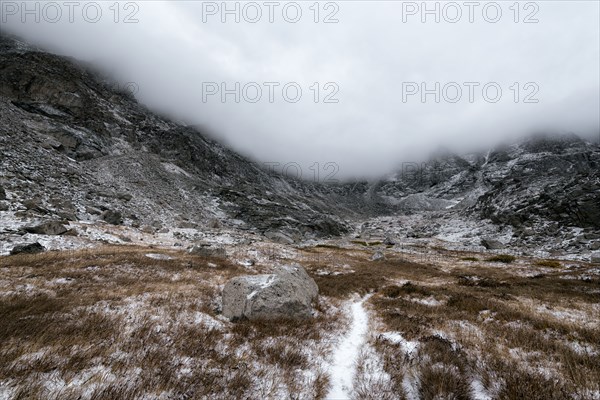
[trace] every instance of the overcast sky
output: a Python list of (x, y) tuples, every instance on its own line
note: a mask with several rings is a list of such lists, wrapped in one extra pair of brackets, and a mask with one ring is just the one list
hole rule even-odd
[[(321, 178), (334, 170), (328, 162), (337, 164), (336, 178), (385, 174), (403, 161), (414, 160), (442, 147), (464, 151), (481, 148), (531, 132), (570, 132), (599, 137), (599, 52), (600, 46), (599, 1), (565, 1), (511, 2), (427, 2), (428, 13), (424, 13), (422, 2), (364, 1), (309, 2), (226, 2), (231, 14), (223, 14), (223, 2), (168, 1), (124, 2), (82, 2), (70, 7), (61, 1), (45, 6), (46, 2), (29, 3), (26, 11), (20, 2), (2, 1), (2, 28), (53, 51), (88, 61), (111, 72), (121, 82), (135, 82), (136, 96), (143, 104), (191, 124), (200, 125), (234, 149), (261, 162), (299, 163), (305, 179), (314, 178), (314, 163), (318, 163)], [(229, 91), (222, 102), (222, 83)], [(239, 103), (235, 102), (237, 82)], [(263, 95), (257, 100), (258, 87)]]

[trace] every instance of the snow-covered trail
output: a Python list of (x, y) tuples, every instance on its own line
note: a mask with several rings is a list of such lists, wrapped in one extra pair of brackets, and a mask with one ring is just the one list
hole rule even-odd
[(332, 386), (325, 400), (344, 400), (349, 399), (353, 386), (353, 380), (356, 368), (356, 362), (361, 349), (366, 342), (369, 318), (367, 313), (363, 306), (364, 301), (368, 299), (369, 295), (351, 305), (352, 319), (349, 332), (342, 340), (334, 353), (333, 363), (329, 370)]

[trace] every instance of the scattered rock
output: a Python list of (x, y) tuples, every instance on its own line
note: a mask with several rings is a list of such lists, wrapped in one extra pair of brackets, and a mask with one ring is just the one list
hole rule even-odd
[(30, 227), (25, 227), (24, 230), (29, 233), (37, 234), (50, 235), (61, 235), (67, 232), (68, 230), (63, 224), (57, 221), (48, 221), (36, 226)]
[(223, 315), (232, 320), (237, 320), (243, 318), (253, 319), (296, 318), (310, 318), (313, 313), (312, 303), (318, 298), (318, 287), (315, 282), (299, 264), (277, 268), (273, 274), (245, 276), (241, 276), (231, 279), (225, 286), (223, 290)]
[(191, 248), (189, 252), (191, 254), (206, 257), (211, 257), (226, 258), (226, 252), (224, 248), (220, 247), (212, 246), (205, 244), (199, 244), (201, 245), (196, 245)]
[(141, 230), (142, 232), (148, 234), (154, 234), (156, 233), (156, 229), (151, 226), (146, 225), (141, 228)]
[(208, 227), (212, 229), (219, 229), (222, 227), (220, 222), (218, 219), (214, 218), (208, 221)]
[(531, 228), (524, 228), (522, 231), (522, 235), (525, 236), (531, 236), (535, 235), (536, 232)]
[(377, 261), (384, 260), (385, 258), (385, 256), (383, 252), (379, 250), (375, 252), (371, 258), (372, 261)]
[(103, 212), (99, 209), (94, 207), (86, 207), (86, 212), (92, 215), (99, 215)]
[(279, 232), (270, 231), (265, 233), (265, 236), (271, 240), (276, 243), (285, 244), (293, 244), (294, 240), (290, 237), (280, 232)]
[(396, 244), (397, 243), (390, 238), (391, 237), (386, 237), (383, 242), (384, 245), (388, 246), (392, 246)]
[(117, 193), (116, 197), (121, 200), (125, 201), (126, 202), (130, 201), (133, 197), (131, 194), (127, 193)]
[(36, 242), (35, 243), (27, 244), (21, 244), (16, 246), (12, 249), (10, 253), (11, 255), (22, 254), (36, 254), (45, 251), (45, 248), (40, 243)]
[(503, 243), (497, 240), (485, 238), (481, 240), (481, 243), (486, 249), (491, 250), (497, 250), (502, 249), (506, 246)]
[(26, 200), (23, 202), (23, 206), (28, 210), (35, 211), (41, 213), (46, 213), (47, 211), (46, 209), (42, 207), (41, 202), (41, 200), (37, 199), (29, 199), (31, 200)]
[(60, 212), (56, 212), (56, 215), (62, 219), (69, 221), (77, 221), (78, 219), (75, 213), (66, 211), (58, 211)]
[(121, 213), (117, 211), (109, 210), (105, 210), (101, 215), (101, 219), (110, 224), (115, 225), (121, 225), (123, 222), (123, 218)]

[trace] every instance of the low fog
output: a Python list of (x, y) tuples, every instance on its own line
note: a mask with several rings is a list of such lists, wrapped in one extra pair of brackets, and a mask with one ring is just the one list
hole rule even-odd
[(316, 164), (322, 177), (336, 169), (335, 178), (371, 177), (388, 173), (402, 162), (416, 160), (442, 148), (463, 152), (474, 151), (535, 132), (573, 133), (598, 140), (600, 129), (599, 2), (550, 1), (522, 3), (504, 2), (455, 3), (429, 2), (425, 11), (422, 2), (354, 1), (322, 2), (273, 2), (239, 3), (171, 1), (78, 3), (71, 9), (61, 1), (49, 8), (45, 2), (29, 3), (2, 1), (1, 29), (51, 51), (89, 62), (111, 74), (122, 85), (129, 84), (140, 102), (181, 122), (197, 126), (242, 154), (277, 168), (289, 162), (301, 165), (304, 179), (312, 179)]

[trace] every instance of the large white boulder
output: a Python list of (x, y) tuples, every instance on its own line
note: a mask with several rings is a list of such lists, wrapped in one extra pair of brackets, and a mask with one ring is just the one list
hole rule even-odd
[(252, 319), (297, 318), (307, 318), (312, 316), (313, 312), (312, 306), (318, 296), (318, 288), (315, 282), (299, 264), (277, 267), (273, 274), (242, 276), (236, 277), (227, 282), (223, 290), (223, 315), (232, 320), (244, 318)]

